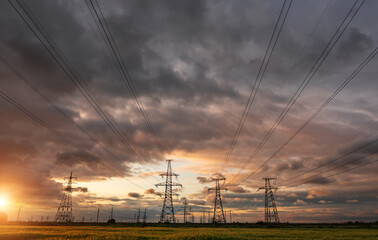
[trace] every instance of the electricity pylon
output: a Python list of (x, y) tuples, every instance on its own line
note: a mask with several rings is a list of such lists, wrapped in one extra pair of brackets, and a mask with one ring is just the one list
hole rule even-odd
[(165, 187), (164, 199), (161, 216), (160, 217), (159, 222), (173, 223), (177, 222), (176, 221), (174, 213), (174, 209), (172, 195), (174, 195), (178, 196), (178, 194), (173, 192), (172, 186), (182, 187), (182, 185), (178, 183), (172, 182), (172, 176), (178, 177), (179, 175), (175, 173), (172, 172), (171, 161), (173, 160), (167, 160), (168, 164), (167, 171), (168, 172), (160, 174), (160, 176), (164, 178), (164, 176), (166, 177), (166, 181), (155, 185), (156, 187), (163, 186)]
[(147, 212), (145, 207), (143, 218), (143, 224), (146, 224), (147, 220)]
[(140, 209), (139, 207), (138, 211), (137, 218), (136, 222), (139, 223), (140, 223), (140, 212), (141, 214)]
[(191, 208), (187, 202), (187, 200), (188, 199), (184, 198), (184, 204), (183, 208), (184, 218), (183, 223), (187, 223), (191, 221), (188, 221), (188, 216), (192, 215), (191, 212), (190, 214)]
[(265, 191), (265, 223), (279, 223), (279, 217), (273, 193), (273, 189), (275, 192), (278, 188), (276, 187), (272, 187), (270, 180), (276, 180), (276, 178), (263, 178), (265, 181), (265, 186), (263, 187), (258, 188), (258, 190), (264, 189)]
[(63, 196), (57, 211), (54, 222), (73, 222), (72, 207), (72, 194), (73, 190), (72, 185), (73, 183), (73, 179), (77, 179), (77, 177), (72, 177), (72, 171), (70, 175), (71, 176), (63, 178), (66, 180), (67, 178), (68, 180), (67, 184), (66, 182), (66, 187), (63, 188)]
[[(214, 180), (216, 184), (216, 187), (214, 188), (209, 188), (208, 191), (210, 191), (215, 190), (216, 194), (215, 192), (214, 211), (214, 213), (212, 221), (214, 223), (226, 223), (226, 220), (225, 215), (223, 209), (221, 194), (221, 190), (226, 190), (227, 192), (227, 189), (222, 187), (224, 185), (226, 178), (222, 177), (217, 177), (219, 178), (212, 178), (213, 182)], [(224, 181), (223, 182), (222, 186), (220, 185), (220, 181)]]

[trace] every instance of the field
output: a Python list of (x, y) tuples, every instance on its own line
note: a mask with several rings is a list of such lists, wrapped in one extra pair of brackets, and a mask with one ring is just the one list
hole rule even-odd
[(90, 240), (101, 239), (199, 239), (262, 239), (267, 240), (274, 239), (315, 239), (330, 240), (335, 239), (339, 240), (360, 239), (378, 239), (378, 229), (374, 227), (362, 228), (358, 227), (322, 226), (299, 226), (277, 228), (277, 227), (272, 228), (253, 226), (255, 227), (162, 227), (158, 226), (138, 227), (122, 226), (118, 225), (108, 226), (104, 225), (100, 226), (47, 226), (37, 225), (33, 226), (25, 225), (0, 225), (0, 239), (4, 239), (8, 240), (19, 239), (86, 239)]

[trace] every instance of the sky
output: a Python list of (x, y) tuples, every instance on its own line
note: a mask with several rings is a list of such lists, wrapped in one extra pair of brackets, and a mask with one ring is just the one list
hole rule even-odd
[[(116, 62), (92, 8), (84, 0), (64, 1), (0, 1), (0, 97), (0, 211), (5, 212), (10, 220), (15, 220), (19, 209), (21, 220), (46, 218), (53, 219), (61, 199), (64, 180), (71, 172), (77, 177), (73, 199), (75, 219), (93, 219), (100, 207), (100, 220), (106, 220), (113, 206), (116, 221), (131, 221), (139, 208), (147, 208), (148, 221), (157, 221), (164, 200), (157, 194), (165, 190), (154, 185), (165, 180), (158, 175), (166, 171), (167, 163), (164, 158), (172, 160), (173, 171), (180, 175), (175, 181), (183, 185), (174, 201), (177, 218), (182, 222), (182, 201), (187, 199), (198, 222), (202, 211), (212, 211), (214, 198), (212, 177), (223, 175), (226, 179), (222, 193), (224, 210), (232, 210), (232, 221), (255, 222), (264, 219), (264, 193), (256, 190), (264, 185), (264, 178), (277, 178), (273, 182), (279, 189), (274, 192), (281, 222), (310, 222), (378, 221), (378, 166), (377, 162), (378, 106), (377, 58), (372, 57), (362, 69), (358, 68), (378, 46), (378, 2), (371, 0), (361, 1), (341, 0), (303, 1), (201, 0), (183, 1), (126, 0), (97, 0), (103, 15), (118, 51), (135, 91), (131, 92)], [(257, 89), (257, 78), (278, 19), (283, 22), (277, 40)], [(270, 130), (305, 79), (310, 73), (314, 74), (274, 130)], [(231, 153), (227, 156), (252, 91), (256, 93)], [(25, 14), (26, 8), (44, 29), (44, 37)], [(349, 23), (344, 30), (332, 38), (353, 6)], [(54, 52), (57, 48), (74, 71), (70, 73)], [(133, 95), (136, 91), (148, 123), (143, 118)], [(323, 51), (329, 51), (320, 65), (316, 64)], [(319, 109), (336, 91), (336, 95), (323, 108)], [(344, 84), (357, 69), (357, 74)]]

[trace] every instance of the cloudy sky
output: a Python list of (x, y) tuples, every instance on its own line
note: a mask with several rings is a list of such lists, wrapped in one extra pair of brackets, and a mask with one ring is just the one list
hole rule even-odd
[[(99, 206), (102, 218), (107, 220), (111, 206), (115, 208), (115, 219), (122, 221), (131, 220), (138, 208), (148, 208), (148, 221), (157, 221), (163, 200), (154, 184), (164, 180), (158, 175), (166, 169), (166, 158), (173, 159), (173, 170), (181, 176), (176, 180), (184, 185), (174, 203), (180, 216), (182, 198), (187, 197), (198, 222), (200, 212), (212, 210), (214, 195), (207, 189), (215, 184), (209, 180), (214, 174), (225, 176), (224, 208), (233, 212), (233, 221), (254, 222), (263, 219), (263, 193), (256, 190), (264, 184), (262, 177), (277, 178), (276, 198), (281, 221), (300, 222), (378, 221), (377, 153), (378, 105), (377, 59), (372, 55), (378, 45), (378, 2), (373, 0), (271, 1), (238, 0), (234, 1), (156, 1), (152, 0), (98, 1), (98, 5), (81, 0), (69, 1), (11, 1), (0, 2), (0, 198), (8, 201), (0, 207), (13, 221), (21, 207), (21, 219), (47, 217), (53, 218), (62, 195), (62, 179), (72, 171), (78, 178), (74, 195), (74, 214), (77, 219), (94, 217)], [(237, 140), (233, 141), (245, 108), (249, 110), (243, 121)], [(120, 53), (115, 58), (114, 45)], [(108, 35), (100, 31), (104, 25)], [(253, 101), (247, 102), (252, 91)], [(125, 63), (120, 68), (117, 59)], [(110, 33), (112, 46), (107, 42)], [(129, 83), (135, 88), (130, 92)]]

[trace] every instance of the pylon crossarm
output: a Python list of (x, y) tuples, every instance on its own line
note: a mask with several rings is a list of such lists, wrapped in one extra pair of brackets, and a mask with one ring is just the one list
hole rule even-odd
[(182, 187), (182, 184), (176, 183), (172, 183), (172, 186), (177, 186)]
[(173, 176), (178, 177), (179, 175), (180, 174), (172, 173), (162, 173), (158, 175), (163, 177), (166, 176)]
[(154, 185), (157, 187), (162, 186), (165, 186), (165, 183), (159, 183)]

